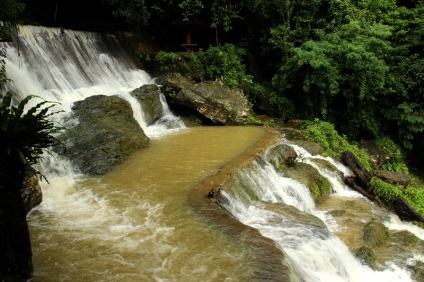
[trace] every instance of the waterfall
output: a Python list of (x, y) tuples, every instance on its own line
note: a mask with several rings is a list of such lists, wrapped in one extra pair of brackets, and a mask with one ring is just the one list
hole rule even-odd
[[(35, 26), (20, 26), (19, 36), (11, 43), (0, 43), (0, 47), (4, 47), (7, 53), (6, 64), (7, 77), (11, 80), (7, 88), (14, 90), (17, 94), (16, 98), (20, 100), (29, 95), (36, 95), (48, 101), (60, 102), (60, 109), (65, 112), (55, 117), (60, 122), (69, 113), (74, 102), (95, 95), (117, 95), (126, 100), (130, 103), (136, 120), (149, 138), (163, 135), (168, 129), (184, 128), (184, 124), (169, 111), (168, 107), (164, 104), (164, 111), (166, 118), (161, 119), (159, 125), (147, 126), (139, 102), (128, 93), (133, 90), (145, 84), (154, 84), (154, 79), (143, 70), (139, 69), (130, 55), (121, 45), (117, 38), (112, 35), (91, 32), (75, 31), (58, 28), (50, 28)], [(33, 103), (40, 102), (33, 99)]]
[[(234, 185), (222, 192), (224, 207), (235, 217), (243, 223), (259, 230), (263, 235), (272, 239), (286, 252), (294, 267), (307, 282), (324, 281), (344, 282), (377, 281), (413, 281), (408, 271), (391, 263), (382, 271), (373, 270), (369, 267), (364, 265), (350, 253), (349, 249), (339, 238), (334, 235), (326, 225), (330, 224), (321, 211), (316, 210), (314, 202), (308, 188), (292, 179), (286, 177), (263, 158), (258, 158), (249, 169), (243, 169), (238, 172)], [(326, 171), (318, 166), (314, 165), (321, 175), (329, 179), (333, 186), (334, 195), (345, 197), (363, 197), (342, 184), (339, 174)], [(349, 169), (332, 159), (319, 156), (312, 156), (302, 147), (283, 141), (293, 147), (299, 155), (297, 161), (313, 165), (311, 159), (316, 158), (326, 159), (340, 171), (349, 174)], [(413, 231), (422, 239), (422, 230), (418, 227), (413, 230), (412, 226), (392, 220), (385, 225)]]

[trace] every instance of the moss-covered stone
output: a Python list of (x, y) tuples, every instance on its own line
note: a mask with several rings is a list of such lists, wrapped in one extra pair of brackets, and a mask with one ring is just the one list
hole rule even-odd
[(326, 178), (319, 174), (319, 172), (314, 168), (310, 164), (300, 163), (294, 167), (290, 167), (284, 170), (285, 176), (292, 178), (308, 187), (312, 194), (315, 202), (319, 203), (325, 199), (331, 192), (331, 184)]
[(388, 239), (390, 235), (389, 231), (384, 225), (384, 224), (379, 221), (375, 220), (373, 220), (364, 226), (363, 231), (363, 238), (364, 242), (368, 247), (372, 248), (380, 246)]
[(66, 148), (58, 147), (54, 149), (70, 159), (75, 166), (84, 174), (93, 175), (103, 174), (111, 169), (116, 165), (121, 163), (133, 152), (138, 149), (145, 147), (149, 144), (149, 140), (133, 116), (132, 108), (128, 102), (116, 96), (111, 96), (97, 95), (75, 103), (73, 109), (71, 119), (79, 122), (59, 137), (63, 142)]
[(144, 114), (144, 119), (147, 125), (151, 124), (161, 117), (163, 111), (162, 104), (160, 100), (160, 96), (159, 87), (155, 84), (146, 84), (132, 91), (130, 94), (139, 100), (141, 105), (142, 110)]
[(375, 266), (376, 255), (373, 249), (370, 248), (365, 246), (363, 246), (361, 247), (355, 251), (355, 255), (360, 261), (369, 266), (372, 268)]

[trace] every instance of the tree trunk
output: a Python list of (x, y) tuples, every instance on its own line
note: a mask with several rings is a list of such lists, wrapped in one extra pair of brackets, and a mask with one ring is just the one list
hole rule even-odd
[(344, 151), (341, 155), (342, 162), (353, 171), (353, 172), (356, 176), (356, 180), (355, 180), (358, 184), (358, 185), (366, 190), (368, 190), (369, 186), (370, 186), (370, 182), (373, 176), (364, 166), (361, 162), (354, 154), (349, 151)]
[(32, 260), (32, 253), (28, 226), (26, 219), (26, 209), (20, 191), (24, 177), (23, 169), (19, 173), (7, 174), (2, 174), (0, 178), (0, 281), (23, 281), (31, 275), (33, 269)]

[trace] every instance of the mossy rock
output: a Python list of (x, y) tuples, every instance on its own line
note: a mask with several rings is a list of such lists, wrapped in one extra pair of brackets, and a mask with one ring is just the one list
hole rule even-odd
[(89, 175), (100, 175), (109, 171), (115, 166), (121, 163), (132, 153), (137, 150), (148, 146), (149, 140), (133, 116), (133, 112), (131, 106), (128, 102), (117, 96), (96, 95), (89, 97), (82, 101), (75, 102), (70, 120), (78, 120), (78, 123), (72, 127), (59, 137), (65, 146), (65, 149), (61, 146), (54, 148), (58, 153), (66, 157), (83, 173)]
[(363, 263), (371, 267), (372, 268), (374, 268), (375, 265), (376, 255), (373, 249), (370, 248), (365, 246), (363, 246), (361, 247), (355, 251), (355, 256)]
[(399, 246), (408, 247), (413, 247), (417, 246), (420, 242), (422, 242), (416, 235), (406, 230), (402, 230), (392, 234), (392, 241), (396, 242)]
[(306, 186), (311, 192), (315, 201), (315, 202), (319, 203), (323, 201), (331, 192), (331, 183), (324, 177), (314, 168), (310, 164), (300, 163), (292, 167), (289, 167), (284, 170), (284, 174), (288, 177), (293, 179)]
[(329, 211), (326, 213), (334, 217), (338, 217), (343, 215), (347, 212), (344, 210), (333, 210)]
[(389, 230), (385, 227), (383, 223), (379, 222), (380, 221), (373, 220), (364, 226), (363, 231), (363, 238), (364, 242), (368, 247), (372, 248), (380, 246), (388, 239), (390, 235)]
[(414, 273), (414, 274), (416, 281), (424, 281), (424, 262), (419, 261), (414, 265), (409, 267), (411, 268)]

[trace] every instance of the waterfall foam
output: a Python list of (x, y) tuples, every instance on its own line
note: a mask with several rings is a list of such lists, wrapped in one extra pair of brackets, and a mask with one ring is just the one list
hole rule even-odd
[[(147, 135), (154, 138), (163, 135), (171, 126), (173, 129), (185, 127), (183, 123), (169, 111), (169, 107), (165, 106), (164, 111), (166, 119), (161, 121), (159, 125), (150, 130), (146, 123), (139, 102), (128, 93), (133, 90), (145, 84), (154, 84), (154, 79), (143, 70), (139, 69), (131, 56), (121, 45), (115, 36), (89, 32), (75, 31), (58, 28), (50, 28), (34, 26), (20, 26), (20, 35), (16, 38), (14, 43), (1, 43), (0, 47), (5, 47), (7, 52), (6, 65), (7, 76), (12, 80), (7, 87), (16, 92), (19, 100), (28, 95), (37, 95), (48, 101), (56, 101), (61, 104), (60, 109), (65, 113), (56, 117), (60, 122), (68, 112), (69, 113), (74, 102), (95, 95), (117, 95), (128, 101), (131, 105), (135, 118)], [(170, 121), (172, 125), (166, 126), (166, 121)], [(167, 103), (163, 101), (163, 105)]]
[[(249, 187), (250, 191), (246, 194), (246, 188), (232, 189), (222, 192), (224, 199), (223, 203), (226, 209), (235, 217), (245, 224), (256, 228), (265, 236), (274, 240), (287, 254), (293, 265), (306, 281), (358, 282), (363, 281), (413, 281), (408, 270), (399, 267), (389, 262), (385, 269), (380, 271), (374, 270), (364, 265), (352, 255), (345, 244), (325, 227), (321, 226), (314, 220), (302, 220), (304, 211), (327, 222), (321, 211), (316, 210), (309, 190), (301, 184), (278, 173), (271, 164), (262, 159), (248, 169), (242, 170), (237, 177), (236, 183), (244, 183), (242, 187)], [(335, 195), (343, 197), (362, 197), (357, 193), (342, 185), (337, 174), (330, 174), (318, 166), (314, 165), (322, 175), (332, 182)], [(299, 155), (298, 161), (308, 162), (312, 165), (311, 158), (320, 158), (328, 160), (343, 173), (351, 173), (348, 169), (334, 160), (320, 156), (312, 156), (305, 149), (293, 144), (289, 144), (296, 150)], [(293, 213), (283, 212), (284, 205), (294, 206), (299, 212), (299, 216), (293, 217)], [(280, 203), (280, 207), (268, 203)]]

